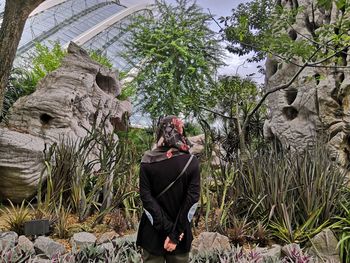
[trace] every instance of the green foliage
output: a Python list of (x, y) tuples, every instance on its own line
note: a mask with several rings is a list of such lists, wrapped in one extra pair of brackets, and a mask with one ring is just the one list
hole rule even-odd
[(90, 53), (89, 54), (91, 58), (91, 59), (108, 68), (111, 69), (113, 68), (113, 65), (110, 59), (102, 54), (96, 51), (92, 50), (88, 52)]
[(222, 52), (215, 35), (208, 26), (211, 17), (202, 11), (193, 1), (185, 0), (177, 0), (175, 7), (162, 1), (156, 1), (157, 16), (137, 16), (131, 25), (126, 29), (130, 35), (125, 44), (127, 49), (125, 56), (139, 71), (134, 81), (137, 91), (138, 100), (144, 112), (149, 112), (152, 118), (156, 118), (160, 115), (177, 114), (182, 113), (187, 114), (198, 111), (198, 105), (205, 104), (205, 98), (212, 86), (217, 67), (222, 64)]
[(260, 107), (258, 111), (248, 120), (248, 125), (244, 128), (244, 123), (247, 119), (247, 117), (260, 100), (260, 96), (261, 88), (253, 81), (249, 78), (244, 78), (237, 76), (221, 76), (218, 81), (217, 86), (211, 93), (208, 99), (210, 109), (216, 112), (209, 115), (214, 120), (219, 120), (220, 126), (219, 125), (217, 140), (219, 140), (227, 154), (226, 158), (228, 159), (236, 157), (241, 149), (239, 140), (240, 136), (244, 136), (244, 141), (246, 146), (251, 148), (252, 151), (261, 146), (263, 142), (263, 125), (265, 118), (266, 110), (264, 106)]
[(338, 237), (339, 241), (338, 245), (342, 262), (346, 263), (350, 262), (349, 254), (350, 256), (350, 205), (348, 199), (350, 193), (350, 189), (346, 188), (344, 195), (344, 199), (342, 203), (341, 204), (342, 210), (343, 210), (341, 214), (335, 217), (336, 222), (332, 225), (332, 228), (338, 233)]
[(154, 142), (153, 134), (152, 130), (147, 129), (135, 128), (130, 128), (126, 131), (119, 131), (118, 134), (119, 138), (122, 140), (123, 144), (128, 145), (132, 155), (131, 157), (136, 158), (132, 161), (139, 162), (140, 162), (143, 154), (146, 150), (149, 150)]
[(93, 244), (95, 245), (87, 246), (84, 247), (80, 250), (79, 250), (75, 256), (75, 262), (101, 262), (99, 263), (105, 262), (105, 250), (101, 247), (97, 246), (97, 244)]
[(32, 71), (35, 77), (35, 87), (39, 81), (49, 73), (53, 71), (58, 68), (61, 64), (62, 60), (66, 54), (66, 51), (62, 49), (61, 45), (57, 42), (56, 41), (51, 49), (49, 47), (39, 43), (36, 43), (35, 47), (36, 49), (35, 54), (36, 54), (34, 58), (33, 59), (33, 69)]
[[(61, 204), (66, 208), (72, 208), (73, 212), (78, 214), (81, 222), (94, 211), (92, 210), (97, 210), (103, 213), (111, 209), (111, 205), (117, 205), (122, 201), (122, 197), (126, 190), (120, 183), (127, 183), (117, 176), (118, 172), (119, 163), (122, 159), (123, 149), (113, 133), (107, 134), (104, 128), (104, 121), (97, 125), (95, 122), (91, 130), (87, 132), (87, 136), (82, 139), (75, 141), (65, 138), (58, 144), (53, 144), (49, 149), (46, 156), (46, 188), (39, 191), (38, 195), (39, 205), (47, 209), (61, 206)], [(112, 204), (106, 203), (109, 196), (113, 196)], [(45, 200), (43, 204), (41, 194), (44, 194)], [(97, 155), (91, 153), (97, 149)], [(98, 171), (93, 167), (99, 167)], [(116, 184), (113, 191), (114, 182)]]
[(323, 12), (324, 9), (329, 10), (334, 2), (341, 14), (336, 22), (321, 24), (309, 17), (307, 28), (310, 33), (310, 37), (297, 30), (294, 25), (297, 16), (305, 11), (306, 6), (299, 6), (292, 3), (287, 8), (283, 8), (279, 1), (267, 0), (254, 0), (247, 3), (243, 3), (233, 10), (232, 15), (227, 17), (221, 17), (220, 21), (224, 26), (223, 30), (224, 36), (229, 41), (228, 50), (233, 53), (240, 55), (245, 55), (252, 51), (256, 52), (250, 60), (255, 61), (261, 60), (268, 54), (274, 54), (282, 58), (286, 61), (290, 61), (296, 58), (300, 58), (305, 62), (316, 49), (320, 46), (324, 47), (314, 59), (320, 58), (324, 58), (348, 47), (349, 40), (349, 36), (346, 32), (350, 29), (350, 24), (348, 20), (343, 18), (348, 15), (349, 9), (349, 2), (345, 0), (318, 0), (314, 8)]
[(221, 227), (225, 230), (236, 227), (232, 224), (234, 217), (247, 218), (253, 222), (263, 222), (267, 227), (267, 231), (278, 240), (289, 243), (293, 242), (304, 243), (331, 223), (331, 219), (339, 213), (338, 205), (342, 197), (342, 189), (346, 184), (345, 176), (331, 160), (327, 151), (324, 146), (319, 146), (302, 153), (295, 153), (285, 152), (277, 153), (272, 149), (262, 152), (257, 152), (253, 158), (247, 161), (237, 160), (230, 165), (223, 165), (218, 173), (214, 173), (215, 190), (220, 202), (225, 204), (221, 209), (221, 214), (224, 220), (217, 221), (222, 223)]
[(186, 133), (186, 136), (190, 137), (191, 136), (195, 136), (203, 133), (202, 129), (198, 123), (192, 122), (186, 122), (184, 125), (184, 129)]
[(25, 200), (23, 200), (20, 206), (16, 205), (16, 206), (9, 200), (8, 200), (11, 207), (12, 208), (4, 207), (4, 208), (0, 210), (4, 215), (5, 213), (5, 219), (4, 219), (7, 225), (8, 230), (13, 231), (20, 235), (24, 233), (24, 223), (29, 220), (31, 219), (30, 212), (28, 206), (25, 205)]
[(223, 32), (225, 37), (229, 42), (227, 49), (231, 52), (240, 56), (248, 54), (252, 51), (256, 52), (253, 58), (254, 61), (258, 61), (264, 58), (265, 54), (262, 49), (264, 45), (265, 39), (267, 32), (270, 32), (271, 26), (271, 18), (274, 8), (274, 0), (255, 0), (247, 3), (240, 3), (237, 8), (233, 9), (232, 16), (220, 17), (219, 21), (224, 24)]
[(65, 211), (67, 210), (63, 207), (58, 208), (60, 209), (56, 208), (55, 212), (56, 216), (56, 220), (54, 224), (54, 232), (57, 236), (59, 238), (63, 239), (68, 237), (69, 235), (69, 229), (70, 227), (68, 219), (69, 214), (70, 210)]

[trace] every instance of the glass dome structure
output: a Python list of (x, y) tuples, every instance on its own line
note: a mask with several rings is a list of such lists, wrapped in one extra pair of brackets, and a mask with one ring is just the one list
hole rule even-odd
[[(94, 50), (107, 56), (112, 62), (115, 67), (120, 70), (128, 70), (128, 64), (121, 58), (122, 44), (123, 40), (126, 36), (121, 30), (122, 27), (129, 23), (131, 17), (136, 14), (143, 13), (149, 13), (151, 10), (149, 4), (137, 4), (138, 1), (128, 1), (104, 0), (46, 0), (36, 9), (31, 13), (27, 21), (19, 44), (15, 61), (15, 65), (24, 65), (28, 63), (35, 49), (35, 43), (40, 43), (49, 46), (58, 41), (62, 46), (67, 46), (70, 41), (74, 42), (87, 50)], [(0, 21), (2, 20), (5, 3), (5, 0), (0, 0)]]

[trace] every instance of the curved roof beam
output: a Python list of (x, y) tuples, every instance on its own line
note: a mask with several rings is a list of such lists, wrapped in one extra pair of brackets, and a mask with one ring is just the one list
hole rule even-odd
[[(39, 13), (40, 13), (55, 6), (68, 1), (70, 0), (46, 0), (30, 13), (29, 18), (38, 14)], [(0, 11), (0, 24), (2, 23), (2, 19), (4, 12), (3, 10), (1, 13)], [(5, 5), (5, 0), (4, 3)]]
[(34, 47), (36, 42), (40, 42), (47, 38), (69, 24), (77, 19), (77, 17), (81, 17), (86, 15), (104, 6), (112, 4), (116, 4), (115, 3), (111, 1), (109, 2), (105, 2), (99, 3), (84, 10), (78, 13), (73, 16), (66, 19), (52, 28), (46, 31), (33, 39), (29, 42), (18, 48), (17, 53), (19, 55), (25, 52)]
[[(149, 5), (151, 4), (140, 4), (128, 8), (109, 18), (101, 22), (89, 30), (83, 33), (72, 40), (71, 41), (81, 46), (89, 40), (103, 31), (118, 22), (130, 15), (136, 12), (143, 10), (150, 10), (154, 9)], [(65, 48), (69, 47), (66, 43)]]
[(33, 11), (29, 16), (30, 17), (37, 15), (37, 14), (42, 12), (55, 6), (68, 1), (70, 0), (46, 0), (35, 9)]

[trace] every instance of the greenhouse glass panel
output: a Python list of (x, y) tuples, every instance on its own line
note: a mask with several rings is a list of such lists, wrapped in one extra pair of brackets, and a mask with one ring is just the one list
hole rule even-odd
[[(124, 8), (113, 1), (89, 0), (76, 0), (64, 2), (32, 17), (27, 21), (25, 29), (26, 34), (22, 38), (19, 47), (18, 54), (22, 54), (32, 48), (36, 42), (59, 41), (63, 44), (67, 43), (73, 38), (94, 26), (110, 16), (123, 10)], [(62, 32), (69, 30), (69, 38)]]

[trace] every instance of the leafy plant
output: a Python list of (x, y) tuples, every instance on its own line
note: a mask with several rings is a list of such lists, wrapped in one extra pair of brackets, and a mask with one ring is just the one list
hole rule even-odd
[(68, 220), (69, 218), (69, 209), (67, 212), (64, 207), (60, 207), (60, 209), (56, 209), (56, 220), (54, 224), (54, 232), (58, 237), (63, 239), (68, 237), (69, 235), (69, 231), (70, 225)]
[(29, 250), (22, 250), (17, 248), (19, 247), (12, 246), (10, 243), (8, 246), (4, 247), (0, 247), (0, 262), (5, 263), (25, 263), (30, 261), (32, 257), (33, 256), (31, 251)]
[(115, 210), (117, 211), (112, 211), (110, 214), (110, 220), (108, 221), (108, 225), (119, 234), (122, 235), (124, 234), (127, 228), (127, 225), (126, 220), (121, 211), (120, 210), (120, 209)]
[(265, 118), (266, 111), (264, 107), (260, 107), (250, 118), (249, 115), (254, 107), (259, 103), (261, 91), (261, 87), (248, 77), (244, 78), (237, 76), (220, 76), (217, 83), (217, 87), (211, 91), (208, 100), (209, 109), (201, 107), (208, 112), (210, 117), (219, 124), (218, 133), (215, 140), (219, 141), (226, 153), (225, 160), (233, 159), (243, 155), (248, 149), (252, 152), (264, 145), (263, 134), (263, 125)]
[(7, 225), (8, 230), (13, 231), (20, 235), (24, 233), (24, 223), (29, 220), (31, 219), (29, 207), (25, 205), (25, 200), (23, 200), (20, 206), (16, 205), (16, 206), (10, 201), (12, 200), (8, 200), (9, 204), (10, 204), (11, 208), (5, 207), (0, 210), (4, 215), (5, 213), (5, 219), (4, 219)]
[(198, 105), (205, 103), (205, 98), (212, 86), (216, 70), (222, 63), (222, 50), (214, 33), (209, 27), (210, 16), (203, 12), (192, 0), (177, 0), (174, 6), (167, 3), (163, 0), (157, 0), (155, 4), (157, 11), (157, 16), (147, 15), (136, 16), (131, 24), (125, 29), (130, 36), (125, 42), (126, 50), (125, 57), (138, 71), (133, 81), (137, 88), (136, 95), (140, 98), (137, 102), (144, 112), (150, 113), (151, 118), (155, 119), (160, 115), (177, 114), (182, 113), (186, 114), (198, 112)]
[(32, 72), (35, 76), (34, 81), (35, 79), (35, 88), (39, 81), (49, 73), (55, 70), (60, 66), (63, 59), (66, 54), (66, 52), (61, 46), (58, 42), (52, 43), (52, 49), (40, 43), (36, 43), (35, 48), (35, 55), (33, 59), (33, 67)]
[[(340, 252), (340, 256), (342, 260), (342, 262), (349, 263), (350, 261), (349, 254), (350, 256), (350, 210), (348, 206), (348, 205), (343, 203), (341, 205), (343, 209), (342, 215), (340, 216), (336, 216), (335, 218), (336, 222), (332, 225), (332, 228), (336, 230), (338, 232), (339, 240), (338, 245)], [(349, 189), (346, 190), (349, 191)]]
[[(342, 190), (346, 182), (345, 174), (331, 161), (330, 156), (325, 147), (320, 143), (302, 153), (267, 151), (256, 152), (254, 158), (247, 160), (235, 160), (230, 169), (220, 169), (221, 173), (215, 177), (218, 181), (217, 194), (223, 198), (223, 203), (228, 204), (226, 214), (229, 219), (222, 221), (227, 223), (221, 227), (228, 229), (236, 226), (230, 224), (236, 217), (240, 219), (249, 218), (249, 222), (262, 222), (266, 227), (267, 232), (280, 241), (289, 243), (296, 242), (305, 243), (311, 237), (315, 235), (331, 223), (331, 218), (339, 213), (338, 205), (342, 197)], [(233, 182), (227, 185), (226, 195), (222, 194), (227, 176), (231, 168), (233, 176)]]
[(100, 262), (98, 263), (106, 262), (105, 259), (106, 258), (105, 254), (105, 250), (101, 247), (100, 248), (97, 244), (93, 244), (95, 245), (86, 246), (79, 250), (75, 255), (75, 262)]
[(247, 242), (248, 232), (251, 226), (250, 226), (252, 222), (248, 222), (247, 218), (239, 219), (233, 216), (232, 227), (227, 230), (229, 238), (233, 243), (234, 244), (238, 244), (241, 246), (242, 246)]
[[(46, 162), (47, 166), (46, 170), (47, 174), (45, 198), (45, 207), (55, 207), (63, 201), (64, 207), (71, 207), (73, 212), (78, 213), (81, 222), (95, 210), (105, 211), (109, 209), (113, 203), (109, 197), (113, 196), (113, 201), (120, 197), (113, 189), (114, 176), (116, 168), (121, 159), (122, 154), (122, 150), (118, 141), (113, 133), (107, 134), (104, 128), (104, 120), (98, 128), (95, 123), (93, 127), (86, 137), (77, 141), (63, 138), (60, 143), (52, 145), (47, 153)], [(38, 200), (43, 199), (39, 195)], [(99, 167), (98, 171), (95, 167)], [(100, 197), (102, 201), (100, 204)]]
[(141, 251), (139, 247), (137, 247), (136, 243), (129, 238), (125, 238), (120, 240), (115, 240), (112, 242), (114, 247), (113, 251), (114, 251), (111, 256), (112, 261), (110, 262), (124, 262), (137, 263), (142, 261)]
[(108, 68), (111, 69), (113, 68), (113, 65), (110, 59), (102, 54), (94, 50), (90, 50), (92, 51), (89, 51), (89, 56), (90, 54), (91, 59)]

